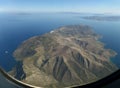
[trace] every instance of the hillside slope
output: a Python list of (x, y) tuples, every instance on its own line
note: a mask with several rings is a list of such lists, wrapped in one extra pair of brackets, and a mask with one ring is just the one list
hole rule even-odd
[(93, 82), (106, 76), (117, 70), (117, 68), (110, 60), (110, 58), (116, 55), (116, 54), (113, 50), (104, 48), (104, 44), (99, 41), (98, 40), (100, 36), (94, 33), (89, 26), (83, 25), (70, 25), (68, 26), (64, 26), (43, 35), (33, 37), (25, 41), (15, 50), (14, 55), (15, 59), (23, 63), (22, 67), (20, 68), (20, 66), (16, 66), (13, 73), (14, 75), (18, 74), (15, 69), (21, 69), (22, 68), (24, 72), (22, 73), (24, 74), (20, 75), (21, 79), (25, 74), (24, 80), (23, 78), (22, 81), (33, 85), (45, 87), (52, 87), (50, 88), (57, 87), (62, 87), (78, 85), (82, 85)]

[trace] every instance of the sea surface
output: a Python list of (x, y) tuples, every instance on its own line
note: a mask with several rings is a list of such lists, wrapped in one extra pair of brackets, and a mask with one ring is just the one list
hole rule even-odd
[(117, 56), (111, 60), (114, 63), (119, 67), (120, 67), (120, 21), (104, 21), (86, 20), (81, 18), (81, 17), (86, 15), (87, 16), (89, 14), (79, 14), (61, 13), (22, 13), (0, 13), (0, 66), (6, 70), (7, 71), (9, 71), (15, 66), (16, 62), (15, 58), (13, 57), (13, 53), (16, 48), (24, 41), (27, 39), (28, 39), (33, 36), (41, 35), (45, 33), (49, 32), (54, 29), (56, 29), (61, 26), (78, 24), (82, 24), (91, 26), (94, 31), (99, 34), (103, 36), (103, 38), (99, 40), (105, 43), (105, 48), (109, 48), (112, 49), (117, 52)]

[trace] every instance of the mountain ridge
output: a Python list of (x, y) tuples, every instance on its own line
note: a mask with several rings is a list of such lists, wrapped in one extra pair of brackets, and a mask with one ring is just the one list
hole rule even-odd
[[(19, 61), (22, 61), (23, 65), (22, 67), (24, 72), (26, 76), (22, 81), (36, 86), (47, 87), (61, 87), (65, 87), (77, 85), (82, 85), (96, 81), (110, 74), (116, 70), (117, 70), (117, 68), (110, 60), (110, 58), (115, 56), (116, 54), (117, 53), (110, 49), (104, 49), (104, 44), (99, 41), (100, 36), (93, 32), (91, 28), (92, 27), (90, 27), (86, 25), (70, 25), (68, 26), (64, 26), (43, 35), (33, 37), (25, 41), (16, 49), (14, 53), (14, 57)], [(20, 68), (15, 68), (18, 69)]]

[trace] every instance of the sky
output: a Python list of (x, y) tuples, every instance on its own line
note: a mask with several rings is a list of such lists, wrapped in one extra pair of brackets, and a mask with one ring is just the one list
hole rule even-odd
[(120, 14), (120, 0), (0, 0), (0, 11), (3, 12), (77, 12), (94, 13), (109, 13)]

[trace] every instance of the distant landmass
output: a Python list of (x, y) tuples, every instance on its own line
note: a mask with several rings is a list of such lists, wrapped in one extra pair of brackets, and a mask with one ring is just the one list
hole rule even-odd
[(120, 21), (120, 16), (87, 16), (85, 17), (81, 17), (84, 19), (92, 20), (103, 21)]
[(57, 29), (53, 30), (50, 32), (40, 36), (35, 36), (25, 41), (16, 49), (14, 53), (14, 58), (15, 56), (16, 60), (20, 62), (10, 73), (12, 75), (16, 78), (26, 83), (31, 84), (37, 86), (49, 88), (59, 88), (72, 86), (88, 84), (89, 83), (94, 82), (112, 73), (118, 69), (110, 60), (110, 58), (115, 56), (116, 54), (117, 53), (110, 49), (105, 49), (103, 43), (99, 41), (100, 36), (92, 31), (91, 27), (90, 27), (86, 25), (71, 25), (67, 26), (64, 26)]

